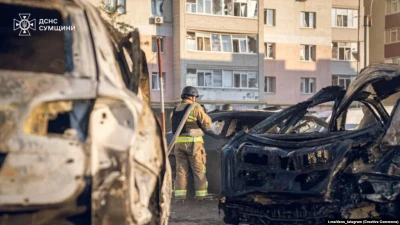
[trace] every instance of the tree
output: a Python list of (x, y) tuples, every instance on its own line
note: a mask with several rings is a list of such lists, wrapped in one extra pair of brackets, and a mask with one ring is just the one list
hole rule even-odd
[(128, 23), (124, 22), (117, 22), (118, 16), (119, 18), (122, 14), (118, 12), (118, 9), (123, 8), (123, 5), (112, 6), (108, 5), (103, 1), (101, 1), (100, 5), (98, 8), (103, 15), (105, 15), (105, 18), (107, 21), (109, 23), (116, 29), (123, 34), (126, 34), (130, 32), (134, 29), (134, 27)]

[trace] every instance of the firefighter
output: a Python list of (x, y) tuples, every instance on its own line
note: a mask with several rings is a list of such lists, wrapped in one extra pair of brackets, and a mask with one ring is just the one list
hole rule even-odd
[(203, 130), (208, 130), (211, 128), (212, 120), (205, 112), (203, 108), (200, 104), (196, 103), (196, 99), (199, 95), (197, 89), (188, 85), (183, 90), (181, 95), (182, 101), (173, 111), (171, 120), (172, 124), (172, 132), (175, 133), (186, 111), (193, 102), (195, 104), (186, 121), (183, 128), (176, 141), (174, 148), (176, 163), (176, 178), (174, 187), (175, 199), (179, 201), (186, 199), (187, 189), (187, 180), (189, 169), (190, 167), (193, 174), (195, 193), (195, 198), (202, 201), (207, 195), (207, 185), (208, 187), (206, 176), (206, 153), (204, 147), (203, 137), (204, 133)]

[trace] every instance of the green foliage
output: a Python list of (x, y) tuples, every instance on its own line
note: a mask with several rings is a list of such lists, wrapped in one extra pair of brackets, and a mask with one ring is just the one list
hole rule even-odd
[(118, 12), (118, 9), (123, 8), (123, 5), (111, 6), (107, 6), (105, 2), (103, 1), (102, 0), (99, 7), (98, 5), (98, 8), (105, 16), (108, 23), (109, 23), (116, 29), (120, 32), (124, 34), (126, 34), (130, 32), (134, 29), (134, 27), (128, 23), (124, 22), (117, 22), (117, 20), (122, 14)]

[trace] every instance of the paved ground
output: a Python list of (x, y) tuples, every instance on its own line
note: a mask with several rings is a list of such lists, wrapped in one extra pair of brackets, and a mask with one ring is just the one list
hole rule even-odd
[(204, 201), (200, 203), (193, 201), (188, 202), (187, 200), (184, 204), (172, 203), (171, 206), (171, 215), (169, 221), (169, 225), (226, 225), (223, 221), (223, 213), (222, 209), (219, 215), (218, 206), (218, 200), (215, 198)]

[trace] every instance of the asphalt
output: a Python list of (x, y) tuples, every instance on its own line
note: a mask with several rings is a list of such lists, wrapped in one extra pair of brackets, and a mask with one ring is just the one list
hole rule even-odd
[(223, 211), (219, 211), (218, 206), (218, 197), (212, 196), (206, 200), (199, 202), (192, 200), (186, 200), (183, 204), (180, 202), (172, 202), (171, 207), (171, 213), (169, 221), (169, 225), (226, 225), (223, 221), (224, 216)]

